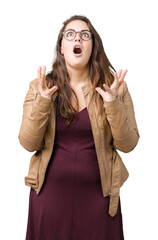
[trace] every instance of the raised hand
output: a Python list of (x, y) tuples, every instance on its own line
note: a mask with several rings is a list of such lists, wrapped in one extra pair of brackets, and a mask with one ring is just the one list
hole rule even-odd
[(114, 74), (114, 81), (110, 87), (110, 88), (105, 84), (103, 84), (103, 88), (104, 87), (106, 91), (102, 90), (100, 87), (96, 87), (97, 92), (102, 96), (104, 101), (108, 102), (112, 102), (112, 101), (116, 100), (116, 99), (118, 95), (118, 90), (120, 86), (124, 80), (124, 78), (128, 70), (124, 70), (124, 72), (121, 68), (118, 73), (116, 71)]
[(39, 93), (40, 93), (42, 97), (49, 99), (51, 99), (51, 97), (53, 94), (58, 88), (57, 86), (53, 86), (52, 88), (48, 88), (46, 82), (45, 71), (46, 73), (46, 66), (43, 67), (43, 71), (40, 65), (37, 71), (37, 75), (38, 83)]

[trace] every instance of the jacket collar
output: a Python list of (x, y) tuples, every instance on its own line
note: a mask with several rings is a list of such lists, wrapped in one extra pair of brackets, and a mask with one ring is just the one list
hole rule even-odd
[(81, 87), (82, 90), (84, 95), (85, 95), (90, 92), (93, 88), (93, 86), (90, 80), (88, 83)]
[[(86, 95), (90, 92), (92, 91), (93, 87), (92, 83), (91, 82), (90, 80), (88, 83), (81, 87), (83, 94)], [(53, 95), (52, 98), (53, 102), (55, 100), (58, 94), (57, 90)]]

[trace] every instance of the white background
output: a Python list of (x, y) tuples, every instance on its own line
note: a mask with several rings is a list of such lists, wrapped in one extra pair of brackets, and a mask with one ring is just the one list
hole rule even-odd
[(1, 25), (0, 50), (0, 118), (1, 150), (0, 165), (1, 163), (0, 174), (1, 193), (0, 202), (0, 239), (5, 240), (20, 240), (25, 239), (26, 226), (27, 222), (29, 193), (30, 188), (24, 185), (24, 178), (27, 174), (29, 165), (29, 161), (32, 154), (21, 147), (18, 140), (18, 135), (22, 117), (22, 110), (24, 98), (29, 86), (29, 82), (35, 78), (38, 66), (46, 65), (48, 71), (51, 69), (54, 51), (58, 34), (62, 26), (62, 22), (74, 14), (80, 14), (85, 15), (89, 18), (101, 37), (103, 42), (106, 54), (113, 65), (118, 71), (121, 68), (129, 70), (125, 78), (134, 103), (136, 118), (140, 134), (140, 139), (136, 148), (128, 154), (120, 153), (130, 174), (129, 178), (121, 189), (121, 200), (125, 240), (153, 240), (158, 239), (157, 227), (158, 207), (158, 196), (157, 191), (158, 187), (157, 166), (158, 157), (157, 150), (158, 119), (157, 110), (157, 92), (158, 83), (157, 64), (158, 46), (157, 25), (158, 19), (156, 1), (135, 0), (131, 1), (125, 0), (95, 1), (93, 4), (91, 0), (84, 1), (44, 1), (36, 0), (28, 1), (20, 0), (8, 1), (6, 0), (0, 3), (0, 21)]

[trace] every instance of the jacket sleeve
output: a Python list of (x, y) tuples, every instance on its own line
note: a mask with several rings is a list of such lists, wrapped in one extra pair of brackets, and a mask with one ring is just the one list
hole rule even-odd
[(21, 145), (27, 150), (31, 152), (40, 150), (43, 144), (43, 141), (47, 123), (48, 121), (50, 110), (51, 100), (47, 99), (43, 97), (36, 91), (33, 83), (34, 81), (30, 82), (30, 86), (25, 98), (23, 106), (23, 114), (22, 121), (18, 137)]
[(110, 125), (113, 137), (113, 143), (115, 148), (121, 151), (126, 153), (132, 151), (135, 147), (137, 144), (139, 138), (139, 134), (135, 118), (135, 116), (133, 104), (127, 85), (124, 81), (120, 88), (123, 88), (123, 93), (119, 95), (117, 99), (115, 101), (111, 102), (105, 102), (104, 100), (104, 106), (106, 110), (107, 118), (108, 121)]

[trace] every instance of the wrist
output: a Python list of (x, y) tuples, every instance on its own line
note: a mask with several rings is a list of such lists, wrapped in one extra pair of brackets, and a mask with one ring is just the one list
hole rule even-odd
[(103, 102), (112, 102), (118, 99), (118, 96), (112, 96), (103, 100), (105, 101)]
[(47, 95), (42, 93), (39, 93), (42, 97), (50, 100), (52, 96)]

